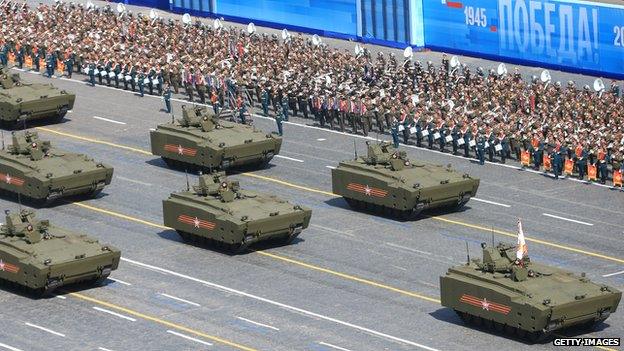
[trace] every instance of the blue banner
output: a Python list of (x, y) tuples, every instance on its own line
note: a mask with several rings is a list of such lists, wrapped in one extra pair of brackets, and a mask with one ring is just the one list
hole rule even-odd
[(281, 24), (291, 27), (299, 27), (357, 36), (356, 0), (218, 0), (214, 12), (220, 15), (243, 18)]
[(581, 1), (505, 0), (488, 1), (478, 0), (423, 0), (424, 28), (425, 45), (437, 49), (443, 49), (480, 56), (522, 63), (535, 63), (564, 70), (588, 73), (620, 78), (624, 77), (624, 6)]

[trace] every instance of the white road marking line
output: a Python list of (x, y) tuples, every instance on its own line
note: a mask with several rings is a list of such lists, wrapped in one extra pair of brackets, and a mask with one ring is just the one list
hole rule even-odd
[(49, 329), (44, 327), (27, 322), (26, 321), (25, 325), (41, 330), (49, 333), (55, 335), (62, 337), (65, 337), (65, 334), (60, 333)]
[(407, 271), (407, 268), (402, 267), (394, 265), (391, 265), (391, 267), (404, 271)]
[(622, 271), (621, 271), (613, 273), (602, 275), (602, 277), (609, 277), (621, 274), (624, 274), (624, 270)]
[(95, 310), (109, 314), (120, 318), (125, 319), (129, 321), (136, 322), (136, 319), (120, 314), (106, 309), (95, 306), (93, 307), (91, 307)]
[(506, 204), (499, 203), (492, 201), (482, 199), (473, 197), (472, 200), (480, 202), (486, 203), (503, 207), (508, 208), (512, 207), (511, 206)]
[(116, 175), (115, 178), (129, 182), (138, 184), (146, 186), (152, 186), (153, 184), (145, 182), (143, 182), (129, 178), (128, 178), (121, 176)]
[(186, 339), (192, 341), (208, 346), (212, 346), (213, 344), (210, 343), (202, 340), (179, 333), (171, 330), (167, 330), (167, 333)]
[(323, 138), (318, 138), (317, 141), (324, 141), (327, 139)]
[(96, 119), (104, 121), (113, 123), (122, 125), (126, 125), (126, 123), (124, 122), (114, 120), (102, 117), (97, 116), (93, 116), (94, 119)]
[(114, 351), (103, 347), (98, 347), (98, 350), (105, 351)]
[[(374, 141), (378, 139), (368, 136), (362, 136), (315, 126), (292, 122), (283, 122), (286, 124), (323, 131), (329, 133), (344, 135), (351, 137)], [(474, 160), (474, 158), (467, 158), (460, 155), (455, 155), (435, 150), (431, 150), (426, 148), (418, 147), (414, 145), (410, 145), (400, 144), (403, 146), (409, 148), (427, 152), (438, 153), (438, 154), (459, 159), (468, 160)], [(485, 161), (486, 164), (518, 170), (522, 170), (537, 174), (542, 174), (545, 172), (527, 169), (517, 166), (495, 162)], [(128, 93), (136, 95), (136, 92), (113, 87), (104, 86), (96, 84), (97, 87), (115, 90), (121, 92)], [(76, 79), (70, 79), (62, 77), (60, 79), (86, 85), (90, 83), (85, 81)], [(255, 114), (251, 114), (252, 117), (270, 120), (273, 122), (274, 118)], [(589, 184), (601, 187), (611, 189), (611, 186), (600, 184), (596, 182), (592, 182)], [(588, 182), (569, 177), (563, 178), (564, 179), (587, 184)], [(148, 94), (143, 96), (161, 100), (163, 97)], [(173, 98), (170, 100), (183, 103), (188, 103), (188, 100)], [(198, 103), (194, 103), (194, 105), (212, 107), (212, 105)], [(37, 72), (27, 72), (25, 73), (40, 74)]]
[(331, 169), (336, 169), (336, 167), (335, 166), (331, 166), (327, 165), (324, 167)]
[(252, 324), (267, 328), (278, 331), (281, 329), (272, 326), (270, 325), (265, 324), (253, 321), (239, 316), (236, 317), (236, 318)]
[(554, 215), (546, 213), (541, 214), (544, 216), (545, 216), (558, 219), (576, 223), (579, 224), (581, 224), (589, 226), (593, 226), (593, 224), (591, 223), (584, 222), (567, 218)]
[(64, 296), (58, 295), (54, 296), (59, 299), (61, 299), (65, 300), (67, 298)]
[(305, 161), (302, 160), (293, 158), (281, 155), (275, 155), (275, 157), (289, 160), (302, 163)]
[(389, 242), (386, 242), (386, 245), (397, 248), (402, 249), (409, 251), (426, 255), (431, 256), (432, 254), (432, 253), (424, 251), (419, 250), (401, 245), (394, 244)]
[(201, 305), (197, 303), (183, 299), (170, 295), (164, 293), (160, 293), (160, 295), (174, 300), (198, 307), (202, 306)]
[(12, 346), (1, 343), (0, 342), (0, 347), (7, 349), (11, 351), (23, 351), (23, 350), (13, 347)]
[(284, 309), (311, 317), (320, 319), (364, 332), (378, 337), (413, 346), (430, 351), (439, 351), (439, 350), (413, 341), (397, 337), (351, 323), (327, 316), (275, 301), (245, 292), (207, 281), (196, 278), (186, 275), (162, 268), (143, 263), (127, 258), (121, 257), (121, 260), (141, 267), (165, 273), (184, 279), (196, 282), (212, 288), (235, 294), (259, 301)]
[(351, 350), (341, 347), (331, 344), (324, 342), (319, 342), (319, 345), (326, 346), (333, 349), (343, 351), (351, 351)]
[(109, 277), (108, 279), (123, 285), (130, 286), (133, 284), (114, 278), (111, 278)]

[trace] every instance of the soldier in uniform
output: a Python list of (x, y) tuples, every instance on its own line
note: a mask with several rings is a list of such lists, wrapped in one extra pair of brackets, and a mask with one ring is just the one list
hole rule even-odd
[(136, 84), (138, 81), (138, 74), (136, 65), (132, 65), (130, 69), (130, 73), (129, 74), (131, 79), (130, 80), (131, 88), (133, 92), (136, 90)]
[(587, 152), (583, 146), (579, 143), (576, 148), (575, 151), (575, 164), (577, 168), (578, 173), (578, 177), (579, 181), (584, 179), (585, 172), (587, 168)]
[(138, 75), (138, 84), (140, 97), (144, 97), (144, 93), (145, 79), (147, 78), (147, 74), (145, 72), (145, 68), (146, 70), (145, 66), (144, 69), (139, 72)]
[(307, 119), (308, 117), (308, 112), (306, 98), (305, 100), (306, 91), (302, 89), (298, 89), (297, 100), (298, 108), (302, 113), (304, 118)]
[(263, 113), (264, 116), (268, 116), (269, 112), (269, 94), (267, 88), (266, 90), (266, 86), (263, 86), (262, 88), (261, 95), (260, 100), (261, 98), (261, 102)]
[(399, 121), (395, 118), (397, 117), (393, 117), (392, 125), (390, 131), (391, 129), (391, 133), (394, 149), (399, 148), (399, 138), (398, 133), (400, 132), (398, 131)]
[(8, 58), (9, 46), (6, 42), (2, 41), (0, 41), (0, 65), (7, 67), (8, 65)]
[(193, 95), (194, 81), (193, 68), (191, 68), (187, 71), (185, 70), (186, 75), (185, 78), (185, 87), (187, 94), (190, 97), (188, 98), (190, 102), (193, 102)]
[[(206, 84), (203, 72), (200, 68), (195, 75), (195, 82), (197, 93), (199, 97), (201, 103), (204, 104), (206, 103)], [(244, 120), (244, 117), (241, 119)]]
[(56, 66), (56, 59), (54, 53), (51, 52), (47, 54), (46, 59), (46, 75), (51, 79), (54, 74), (54, 70)]
[(281, 137), (283, 134), (283, 126), (282, 126), (284, 118), (283, 111), (281, 105), (278, 105), (277, 110), (275, 116), (275, 120), (277, 125), (278, 133)]
[(479, 162), (480, 165), (484, 165), (485, 159), (485, 146), (486, 140), (482, 132), (480, 130), (479, 132), (476, 147), (477, 151), (477, 155)]
[(76, 60), (76, 55), (72, 50), (68, 48), (65, 53), (65, 64), (67, 75), (67, 76), (70, 80), (72, 77), (74, 67)]
[(282, 111), (284, 119), (284, 121), (288, 121), (289, 119), (289, 102), (288, 95), (282, 92), (282, 96), (280, 102), (281, 108), (282, 106)]
[(92, 87), (94, 87), (96, 83), (95, 80), (95, 72), (96, 66), (94, 62), (95, 61), (89, 61), (87, 68), (89, 77), (89, 81)]
[(163, 96), (164, 101), (166, 110), (168, 114), (171, 114), (172, 112), (171, 99), (171, 89), (169, 84), (167, 83), (165, 83), (164, 91)]

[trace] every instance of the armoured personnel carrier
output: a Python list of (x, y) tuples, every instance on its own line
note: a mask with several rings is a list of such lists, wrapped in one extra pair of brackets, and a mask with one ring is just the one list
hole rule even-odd
[(23, 210), (18, 213), (11, 213), (7, 210), (5, 223), (0, 226), (0, 280), (6, 283), (23, 287), (38, 294), (48, 294), (62, 286), (80, 282), (91, 281), (97, 285), (106, 279), (113, 270), (117, 269), (120, 258), (120, 251), (110, 245), (102, 245), (96, 240), (86, 235), (74, 233), (51, 225), (48, 220), (36, 220), (33, 211)]
[(0, 120), (4, 126), (11, 128), (20, 127), (27, 121), (43, 119), (49, 119), (56, 122), (62, 120), (68, 111), (72, 109), (75, 101), (75, 95), (59, 89), (50, 84), (41, 84), (27, 83), (23, 82), (18, 74), (9, 72), (8, 68), (0, 66)]
[(192, 190), (172, 193), (169, 198), (163, 201), (164, 225), (175, 229), (185, 241), (195, 241), (223, 248), (233, 253), (240, 253), (253, 243), (270, 240), (278, 240), (285, 244), (291, 243), (308, 225), (312, 214), (311, 210), (298, 205), (294, 205), (275, 196), (240, 189), (239, 182), (228, 180), (223, 172), (210, 175), (200, 175), (198, 186), (194, 186)]
[(609, 286), (591, 282), (583, 273), (579, 276), (561, 269), (532, 262), (528, 256), (517, 256), (517, 246), (501, 243), (494, 247), (489, 247), (483, 242), (483, 260), (475, 259), (466, 264), (450, 268), (445, 276), (440, 277), (441, 301), (442, 305), (453, 309), (465, 323), (487, 326), (535, 342), (547, 339), (554, 331), (577, 325), (591, 327), (603, 321), (615, 312), (621, 298), (621, 292)]
[(366, 157), (355, 157), (355, 159), (341, 162), (338, 167), (332, 170), (332, 188), (334, 193), (343, 196), (351, 207), (385, 214), (404, 219), (413, 218), (425, 209), (446, 208), (457, 210), (466, 204), (471, 197), (475, 196), (479, 185), (479, 179), (455, 171), (448, 166), (446, 167), (418, 162), (411, 162), (404, 151), (395, 150), (388, 142), (372, 143), (367, 143), (368, 151)]
[(52, 148), (50, 142), (40, 140), (36, 132), (25, 131), (27, 132), (14, 132), (12, 136), (13, 142), (6, 150), (0, 150), (0, 190), (4, 192), (17, 193), (35, 201), (40, 205), (50, 204), (58, 198), (85, 194), (89, 196), (96, 196), (106, 185), (110, 184), (113, 173), (113, 168), (95, 161), (85, 155), (66, 152), (60, 149)]
[(265, 166), (280, 150), (282, 142), (281, 137), (256, 130), (254, 127), (223, 120), (213, 114), (205, 107), (196, 106), (189, 108), (182, 106), (183, 117), (174, 122), (158, 125), (156, 129), (150, 132), (151, 148), (152, 154), (162, 157), (169, 167), (175, 168), (215, 170), (225, 170), (232, 167), (253, 166)]

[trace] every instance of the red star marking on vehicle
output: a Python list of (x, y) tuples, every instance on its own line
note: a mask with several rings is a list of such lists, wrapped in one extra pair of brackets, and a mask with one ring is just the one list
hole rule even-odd
[(371, 192), (371, 189), (367, 184), (364, 190), (366, 195), (369, 196), (370, 196)]
[(8, 174), (6, 174), (5, 179), (6, 183), (9, 184), (10, 184), (12, 179), (10, 175)]
[(489, 310), (490, 304), (487, 300), (485, 297), (481, 303), (482, 309), (490, 311)]
[(177, 151), (178, 149), (178, 154), (183, 155), (184, 151), (183, 147), (180, 145), (178, 145)]
[(193, 224), (195, 228), (199, 228), (200, 222), (198, 218), (196, 216), (193, 221)]

